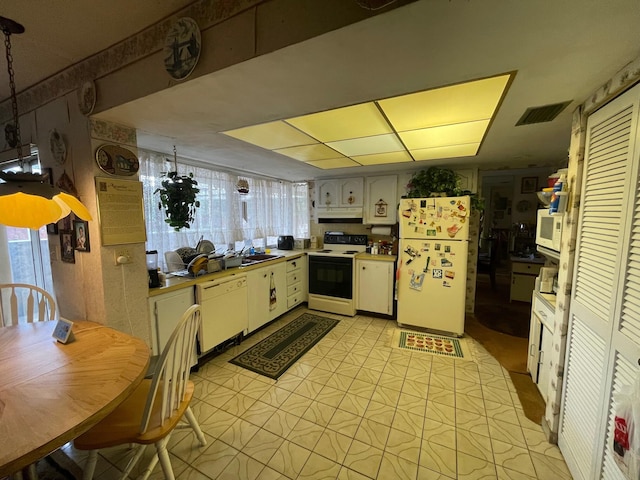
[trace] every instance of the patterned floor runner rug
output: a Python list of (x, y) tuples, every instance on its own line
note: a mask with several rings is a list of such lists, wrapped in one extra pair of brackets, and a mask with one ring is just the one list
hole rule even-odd
[(450, 357), (468, 360), (473, 360), (473, 359), (465, 339), (404, 330), (397, 330), (394, 334), (392, 340), (392, 347), (397, 348), (428, 353), (433, 355)]
[(329, 332), (340, 321), (308, 313), (305, 313), (278, 330), (262, 341), (230, 360), (231, 363), (268, 377), (274, 379), (279, 377), (305, 353), (309, 350)]

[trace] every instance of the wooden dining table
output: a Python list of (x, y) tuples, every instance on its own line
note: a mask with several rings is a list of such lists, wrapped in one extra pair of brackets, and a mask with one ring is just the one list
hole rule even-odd
[(56, 321), (20, 325), (0, 328), (0, 478), (26, 467), (83, 433), (115, 409), (144, 378), (149, 362), (149, 348), (142, 340), (97, 323), (85, 321), (74, 322), (73, 329), (74, 340), (66, 344), (59, 343), (52, 336)]

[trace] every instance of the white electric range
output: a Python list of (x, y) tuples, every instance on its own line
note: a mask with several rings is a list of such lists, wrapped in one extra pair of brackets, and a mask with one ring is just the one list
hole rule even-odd
[(360, 253), (365, 252), (368, 239), (366, 235), (352, 235), (341, 232), (327, 232), (324, 236), (324, 249), (308, 252), (309, 266), (309, 290), (308, 305), (310, 309), (345, 315), (354, 316), (356, 312), (354, 295), (355, 289), (355, 256)]

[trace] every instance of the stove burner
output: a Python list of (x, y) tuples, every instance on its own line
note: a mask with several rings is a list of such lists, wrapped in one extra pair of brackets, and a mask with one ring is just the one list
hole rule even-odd
[(344, 251), (343, 254), (355, 254), (360, 253), (359, 251), (355, 250), (347, 250), (349, 251)]
[(319, 250), (318, 253), (329, 253), (333, 251), (329, 249), (325, 249), (323, 250)]

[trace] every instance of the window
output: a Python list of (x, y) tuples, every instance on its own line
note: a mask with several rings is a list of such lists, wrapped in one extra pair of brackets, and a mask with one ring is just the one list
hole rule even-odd
[(223, 252), (229, 249), (238, 251), (250, 246), (265, 248), (275, 246), (279, 235), (293, 235), (299, 237), (309, 237), (308, 188), (306, 183), (293, 183), (280, 180), (251, 178), (241, 175), (249, 182), (249, 192), (241, 195), (237, 190), (238, 175), (185, 164), (178, 159), (177, 167), (179, 175), (192, 173), (198, 184), (200, 205), (191, 228), (176, 232), (164, 222), (164, 211), (159, 208), (159, 196), (153, 192), (161, 185), (161, 174), (174, 167), (164, 155), (139, 149), (141, 179), (143, 186), (148, 249), (165, 252), (186, 246), (195, 247), (200, 239), (204, 238), (213, 242), (218, 252)]
[[(45, 226), (37, 231), (31, 229), (11, 227), (0, 225), (0, 265), (4, 265), (0, 270), (0, 283), (25, 283), (39, 286), (53, 295), (54, 293), (49, 254), (48, 237)], [(36, 150), (32, 149), (31, 156), (25, 159), (25, 169), (37, 173), (41, 172)], [(16, 161), (5, 163), (2, 167), (3, 171), (20, 171), (20, 164)]]

